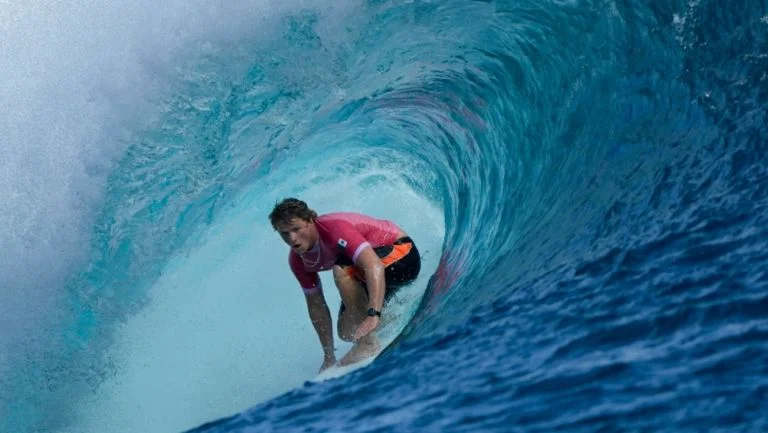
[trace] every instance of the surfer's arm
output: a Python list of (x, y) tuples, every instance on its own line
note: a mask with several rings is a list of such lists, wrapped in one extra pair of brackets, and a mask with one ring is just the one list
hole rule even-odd
[(335, 361), (334, 345), (331, 315), (323, 294), (322, 290), (318, 290), (311, 293), (305, 293), (305, 298), (310, 318), (320, 340), (326, 360), (331, 360)]
[(382, 310), (385, 294), (385, 279), (384, 266), (382, 262), (371, 247), (367, 245), (360, 253), (357, 258), (356, 265), (364, 271), (369, 298), (369, 308), (373, 308), (378, 311)]

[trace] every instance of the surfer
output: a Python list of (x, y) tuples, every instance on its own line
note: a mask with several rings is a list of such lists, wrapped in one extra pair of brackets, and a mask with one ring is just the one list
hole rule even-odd
[(398, 288), (413, 281), (418, 276), (421, 266), (420, 255), (414, 243), (404, 231), (392, 222), (357, 213), (347, 212), (330, 213), (318, 216), (305, 202), (294, 198), (287, 198), (275, 205), (269, 216), (272, 226), (291, 249), (288, 260), (291, 269), (304, 293), (310, 318), (322, 345), (324, 357), (320, 372), (336, 364), (331, 315), (324, 297), (318, 272), (332, 270), (335, 283), (340, 293), (341, 303), (337, 319), (337, 333), (342, 340), (354, 342), (353, 348), (337, 363), (347, 365), (374, 355), (379, 349), (379, 342), (372, 333), (379, 325), (387, 301)]

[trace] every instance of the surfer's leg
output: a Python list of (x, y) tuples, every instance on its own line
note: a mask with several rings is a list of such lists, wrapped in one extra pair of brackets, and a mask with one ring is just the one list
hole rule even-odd
[(342, 357), (339, 361), (339, 365), (343, 366), (355, 363), (363, 360), (375, 355), (379, 352), (380, 344), (377, 338), (371, 333), (357, 341), (349, 351), (349, 352)]
[[(413, 281), (418, 276), (421, 266), (420, 254), (410, 238), (399, 239), (393, 246), (375, 248), (374, 250), (385, 265), (386, 292), (384, 309), (386, 313), (386, 302), (395, 292), (398, 288)], [(346, 365), (358, 362), (375, 355), (381, 348), (379, 341), (372, 332), (356, 342), (352, 349), (339, 361), (339, 365)], [(366, 304), (360, 309), (359, 314), (365, 315), (367, 307), (367, 295), (365, 298)], [(360, 281), (353, 277), (349, 277), (356, 282)]]
[[(358, 327), (367, 317), (368, 296), (366, 291), (359, 280), (351, 276), (345, 268), (337, 265), (333, 267), (334, 279), (341, 295), (342, 303), (337, 321), (338, 336), (345, 341), (354, 341), (354, 335)], [(375, 354), (380, 346), (377, 338), (371, 333), (356, 341), (347, 354), (339, 360), (339, 365), (348, 365), (365, 359)]]
[(345, 341), (353, 341), (354, 335), (357, 328), (367, 316), (366, 312), (367, 310), (368, 298), (367, 294), (359, 280), (353, 277), (341, 266), (335, 265), (333, 269), (334, 280), (340, 294), (342, 304), (337, 322), (337, 329), (339, 337)]

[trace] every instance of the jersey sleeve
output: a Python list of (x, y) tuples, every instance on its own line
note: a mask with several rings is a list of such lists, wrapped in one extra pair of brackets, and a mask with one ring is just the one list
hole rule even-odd
[(292, 251), (289, 256), (289, 265), (301, 288), (305, 295), (313, 294), (321, 291), (322, 289), (321, 281), (317, 272), (311, 272), (306, 270), (303, 265), (299, 256)]
[(366, 246), (370, 246), (370, 244), (364, 236), (357, 230), (353, 224), (345, 221), (339, 221), (328, 231), (332, 239), (338, 252), (345, 255), (355, 262), (360, 254)]

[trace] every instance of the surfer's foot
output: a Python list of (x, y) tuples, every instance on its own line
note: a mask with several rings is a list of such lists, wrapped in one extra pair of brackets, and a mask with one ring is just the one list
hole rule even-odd
[(380, 344), (377, 338), (371, 335), (368, 335), (354, 344), (350, 351), (337, 363), (341, 366), (349, 365), (366, 359), (376, 354), (380, 348)]

